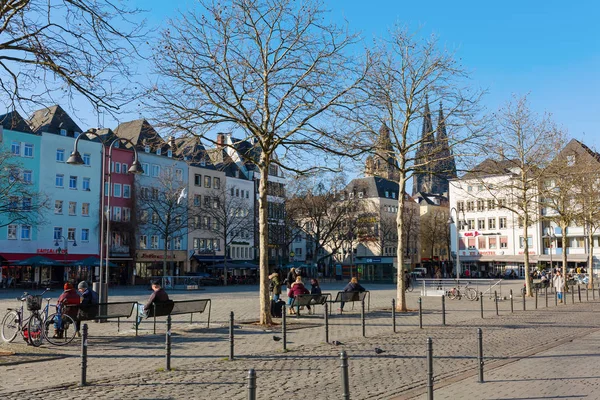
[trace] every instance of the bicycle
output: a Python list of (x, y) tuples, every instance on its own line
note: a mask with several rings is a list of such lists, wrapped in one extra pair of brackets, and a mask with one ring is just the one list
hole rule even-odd
[[(47, 317), (44, 321), (43, 326), (43, 334), (46, 340), (51, 344), (58, 346), (62, 346), (71, 343), (76, 336), (75, 321), (71, 316), (62, 312), (62, 305), (56, 305), (56, 312)], [(58, 326), (57, 330), (63, 331), (62, 333), (55, 336), (51, 336), (51, 330)], [(73, 327), (73, 329), (69, 328)]]
[(412, 283), (413, 282), (409, 280), (406, 284), (405, 288), (405, 292), (412, 292), (414, 288)]
[[(19, 298), (16, 299), (21, 302), (19, 309), (9, 308), (2, 321), (1, 333), (2, 339), (6, 342), (12, 342), (20, 332), (27, 343), (36, 347), (40, 346), (43, 340), (43, 320), (48, 310), (48, 303), (44, 310), (44, 314), (40, 313), (42, 301), (42, 296), (50, 289), (48, 288), (40, 295), (30, 295), (26, 292)], [(24, 316), (23, 303), (26, 303), (27, 310), (30, 311), (30, 315), (26, 318)], [(46, 298), (47, 302), (49, 302), (50, 298)]]
[(471, 283), (467, 281), (465, 288), (461, 291), (460, 283), (458, 283), (457, 287), (451, 289), (446, 292), (446, 294), (451, 300), (458, 298), (459, 300), (462, 298), (463, 294), (468, 300), (473, 301), (478, 299), (478, 295), (476, 290), (468, 285)]

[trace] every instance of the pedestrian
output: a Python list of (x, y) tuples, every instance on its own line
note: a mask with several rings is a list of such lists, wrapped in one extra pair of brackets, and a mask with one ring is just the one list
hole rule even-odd
[[(288, 305), (290, 314), (295, 314), (295, 313), (292, 307), (293, 300), (296, 296), (304, 294), (309, 294), (309, 291), (305, 287), (302, 281), (302, 276), (297, 276), (295, 282), (291, 286), (290, 290), (288, 290)], [(299, 312), (299, 306), (296, 306), (296, 311)]]
[(138, 317), (136, 322), (133, 328), (137, 330), (137, 328), (141, 322), (141, 320), (147, 316), (148, 312), (153, 306), (156, 303), (162, 303), (167, 302), (170, 300), (168, 295), (166, 291), (162, 288), (160, 283), (157, 279), (156, 281), (152, 281), (151, 285), (153, 292), (145, 305), (138, 304)]
[[(73, 285), (69, 282), (66, 282), (63, 287), (64, 291), (59, 297), (57, 301), (57, 312), (65, 314), (70, 316), (75, 319), (76, 318), (77, 310), (75, 307), (69, 307), (67, 306), (78, 305), (80, 302), (80, 298), (74, 289)], [(68, 327), (63, 326), (62, 318), (56, 318), (54, 321), (54, 326), (55, 330), (53, 338), (58, 339), (63, 338), (64, 329)]]
[(554, 278), (553, 283), (555, 289), (557, 293), (557, 296), (559, 300), (559, 303), (563, 303), (563, 297), (564, 279), (560, 270), (557, 270)]
[(295, 268), (292, 267), (288, 273), (286, 278), (284, 282), (285, 283), (288, 290), (291, 288), (292, 284), (296, 282), (297, 275), (296, 272)]
[(75, 320), (75, 326), (76, 332), (79, 337), (81, 336), (80, 330), (81, 320), (90, 320), (95, 318), (98, 311), (98, 307), (93, 307), (99, 303), (99, 297), (97, 293), (91, 289), (90, 289), (86, 281), (81, 281), (78, 285), (78, 291), (81, 297), (81, 300), (77, 316)]
[(441, 270), (438, 265), (435, 270), (435, 277), (437, 281), (437, 290), (442, 290), (442, 280), (441, 282), (442, 276)]
[(280, 298), (281, 292), (281, 283), (280, 279), (279, 270), (274, 270), (276, 271), (269, 275), (270, 283), (270, 287), (272, 294), (272, 299), (274, 302), (278, 302)]
[[(343, 290), (343, 292), (358, 293), (365, 292), (366, 290), (365, 288), (358, 283), (358, 279), (356, 277), (352, 277), (349, 283), (347, 284)], [(345, 303), (343, 300), (341, 303), (340, 301), (340, 307), (339, 311), (342, 312), (344, 307)]]

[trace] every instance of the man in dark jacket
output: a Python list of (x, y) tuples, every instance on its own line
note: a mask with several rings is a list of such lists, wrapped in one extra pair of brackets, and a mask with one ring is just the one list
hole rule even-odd
[(154, 281), (151, 283), (153, 292), (145, 305), (139, 305), (139, 312), (138, 316), (134, 329), (138, 326), (143, 318), (147, 316), (148, 311), (152, 308), (154, 303), (161, 303), (166, 302), (170, 300), (168, 295), (161, 285), (159, 281)]
[[(351, 280), (346, 286), (343, 290), (343, 292), (364, 292), (367, 290), (359, 284), (357, 278), (352, 276)], [(346, 303), (342, 301), (341, 303), (340, 301), (340, 311), (343, 311), (343, 308), (345, 304)]]
[(78, 285), (78, 291), (81, 298), (81, 302), (79, 307), (79, 311), (75, 320), (76, 331), (78, 336), (81, 336), (80, 330), (81, 320), (86, 320), (93, 319), (97, 316), (98, 307), (93, 307), (99, 303), (99, 296), (94, 290), (90, 289), (86, 281), (81, 281)]

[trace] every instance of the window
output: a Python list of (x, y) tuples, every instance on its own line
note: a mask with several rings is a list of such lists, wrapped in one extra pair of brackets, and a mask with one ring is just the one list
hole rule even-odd
[(502, 229), (506, 229), (507, 227), (507, 218), (505, 217), (499, 217), (499, 228)]
[(469, 237), (468, 240), (468, 249), (475, 249), (475, 245), (476, 239), (473, 237)]
[[(235, 192), (235, 196), (238, 197), (240, 197), (240, 193), (239, 189), (236, 188)], [(242, 195), (243, 197), (243, 194)]]
[(127, 184), (123, 184), (123, 198), (130, 198), (131, 196), (131, 186)]
[(392, 198), (395, 199), (396, 197), (396, 192), (391, 192)]
[(198, 250), (200, 245), (200, 239), (198, 238), (193, 238), (193, 248), (194, 250)]
[(473, 219), (469, 219), (468, 221), (467, 219), (468, 230), (475, 230), (475, 220)]
[(494, 210), (495, 208), (495, 203), (493, 199), (488, 199), (487, 202), (487, 209), (490, 210)]
[(498, 208), (501, 209), (505, 207), (506, 207), (506, 199), (499, 199), (498, 202)]
[(57, 214), (62, 214), (63, 212), (63, 201), (61, 200), (55, 200), (55, 209), (54, 213)]
[(178, 168), (176, 169), (175, 170), (175, 177), (176, 181), (180, 181), (179, 182), (183, 181), (183, 170)]
[(485, 236), (481, 236), (479, 237), (478, 238), (478, 249), (486, 249), (486, 242), (487, 238)]
[(174, 250), (181, 250), (182, 244), (181, 237), (175, 237), (173, 241), (174, 241)]
[(567, 155), (566, 160), (567, 158), (567, 166), (574, 166), (576, 160), (575, 155)]
[(75, 241), (76, 233), (76, 228), (68, 228), (68, 232), (67, 239), (69, 241)]
[(150, 167), (148, 163), (142, 163), (143, 173), (143, 175), (148, 176), (150, 176)]
[(115, 183), (113, 186), (113, 197), (121, 197), (122, 195), (122, 185), (120, 184)]
[(33, 157), (33, 152), (34, 146), (33, 144), (25, 143), (24, 148), (24, 157)]
[(161, 152), (161, 148), (157, 148), (156, 150), (156, 154), (159, 155), (161, 155), (162, 151)]
[(198, 194), (194, 195), (194, 206), (200, 206), (201, 204), (201, 195), (196, 195)]
[(67, 131), (66, 129), (62, 129), (61, 127), (60, 131), (60, 135), (62, 136), (66, 136), (67, 135)]
[(211, 187), (211, 177), (209, 176), (205, 176), (204, 179), (204, 187), (209, 188)]
[(150, 153), (150, 147), (149, 145), (145, 145), (144, 151), (146, 152), (144, 153)]
[(64, 175), (62, 174), (56, 174), (55, 181), (55, 186), (58, 187), (64, 187)]
[(32, 171), (30, 170), (24, 170), (23, 173), (23, 182), (26, 184), (31, 184), (32, 182)]
[(122, 168), (121, 170), (123, 174), (129, 173), (128, 172), (128, 164), (124, 163), (122, 163)]
[(496, 229), (496, 218), (488, 218), (488, 229), (493, 230), (491, 229)]
[(20, 199), (16, 196), (10, 196), (8, 206), (9, 210), (16, 210), (18, 206), (19, 200)]
[(204, 207), (206, 208), (210, 208), (211, 206), (211, 198), (209, 196), (205, 196), (204, 199)]
[(22, 225), (21, 228), (21, 240), (30, 240), (31, 238), (31, 226), (29, 225)]
[(473, 191), (473, 187), (469, 185), (467, 188), (468, 193), (469, 192), (472, 192)]
[(159, 219), (158, 216), (159, 215), (155, 212), (153, 212), (152, 217), (152, 222), (153, 224), (157, 224)]
[(114, 173), (121, 173), (121, 164), (118, 162), (117, 161), (114, 165), (115, 169)]
[(147, 249), (147, 236), (145, 235), (141, 235), (140, 237), (139, 244), (139, 248), (142, 249)]
[(63, 149), (57, 149), (56, 152), (56, 161), (59, 162), (64, 162), (65, 150)]
[(108, 182), (105, 182), (104, 185), (104, 196), (109, 196), (109, 186)]
[(76, 212), (77, 202), (69, 202), (69, 215), (76, 215)]
[(506, 236), (501, 236), (500, 239), (500, 247), (501, 249), (505, 249), (508, 248), (508, 237)]
[(125, 222), (129, 222), (131, 218), (131, 209), (126, 207), (123, 207), (122, 212), (122, 221)]
[(146, 210), (142, 210), (140, 213), (140, 222), (145, 224), (146, 223), (148, 222), (148, 211)]
[(13, 225), (8, 225), (8, 229), (7, 238), (10, 240), (16, 240), (17, 238), (17, 225), (11, 224)]
[(170, 148), (167, 152), (167, 155), (170, 159), (172, 156), (172, 151)]
[(121, 220), (122, 215), (121, 214), (121, 207), (113, 207), (113, 216), (112, 220), (115, 221), (120, 222)]
[(480, 212), (485, 210), (484, 205), (484, 200), (477, 200), (477, 211), (479, 211)]
[(151, 172), (152, 170), (152, 177), (158, 177), (160, 174), (160, 166), (158, 165), (153, 164), (152, 167)]
[(483, 218), (479, 219), (478, 218), (477, 225), (477, 229), (480, 230), (485, 230), (485, 219)]
[(467, 212), (472, 211), (474, 211), (474, 201), (467, 201), (466, 204)]
[(157, 235), (152, 235), (151, 238), (151, 249), (158, 249), (159, 245), (159, 239)]
[(494, 237), (490, 237), (488, 242), (489, 246), (489, 250), (490, 249), (492, 250), (497, 248), (497, 238)]
[(89, 240), (89, 229), (85, 228), (81, 229), (81, 241), (84, 242), (88, 242)]
[(464, 213), (464, 201), (457, 201), (457, 207), (458, 211), (463, 211)]
[(54, 235), (53, 237), (55, 241), (61, 240), (63, 235), (62, 234), (62, 227), (54, 227)]
[(69, 184), (69, 188), (75, 190), (77, 189), (77, 176), (70, 176)]
[(90, 178), (84, 177), (82, 180), (82, 189), (85, 191), (90, 191)]
[(9, 182), (13, 183), (19, 179), (20, 172), (19, 171), (17, 168), (11, 168), (9, 174)]
[(213, 180), (213, 185), (214, 189), (220, 189), (220, 178), (216, 177)]
[(91, 155), (88, 153), (84, 153), (83, 156), (84, 165), (89, 166), (90, 166), (91, 162)]
[(202, 182), (202, 176), (199, 174), (195, 174), (194, 177), (194, 185), (197, 186), (201, 186)]
[(84, 216), (89, 216), (89, 203), (82, 203), (81, 215)]
[(11, 149), (11, 153), (14, 155), (20, 156), (20, 142), (12, 142)]
[[(520, 248), (524, 248), (525, 247), (525, 243), (523, 235), (519, 237), (519, 242)], [(527, 241), (528, 246), (529, 248), (533, 247), (533, 240), (531, 236), (528, 236)]]
[(246, 197), (248, 200), (249, 196), (249, 191), (246, 191)]

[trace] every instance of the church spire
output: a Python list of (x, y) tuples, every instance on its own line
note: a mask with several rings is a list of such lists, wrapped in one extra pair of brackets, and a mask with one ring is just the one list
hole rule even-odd
[(438, 143), (442, 144), (445, 141), (447, 141), (447, 134), (445, 122), (445, 118), (443, 112), (442, 101), (439, 102), (440, 106), (439, 110), (438, 123), (436, 130), (437, 130), (437, 136), (436, 138)]
[(422, 142), (423, 140), (422, 146), (432, 146), (434, 141), (433, 134), (433, 127), (431, 115), (428, 98), (427, 94), (425, 98), (425, 103), (424, 116), (422, 130)]

